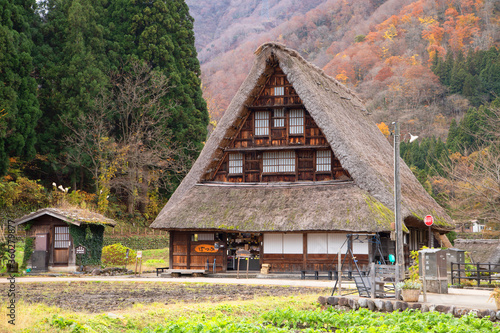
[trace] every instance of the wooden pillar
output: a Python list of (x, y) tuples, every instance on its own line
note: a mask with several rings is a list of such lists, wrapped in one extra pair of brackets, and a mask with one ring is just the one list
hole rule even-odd
[(171, 270), (173, 267), (173, 244), (174, 236), (175, 232), (173, 231), (169, 231), (169, 266)]
[(307, 233), (304, 233), (303, 236), (303, 263), (302, 268), (303, 270), (307, 270)]
[(187, 235), (187, 250), (186, 257), (187, 255), (186, 262), (187, 269), (190, 269), (191, 249), (190, 250), (191, 244), (191, 237), (192, 233), (190, 231)]
[(259, 262), (262, 268), (263, 260), (263, 235), (264, 234), (260, 233), (259, 238)]

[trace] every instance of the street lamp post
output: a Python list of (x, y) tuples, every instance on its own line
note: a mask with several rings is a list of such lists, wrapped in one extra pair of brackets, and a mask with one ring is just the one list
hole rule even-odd
[(401, 216), (401, 195), (400, 172), (400, 130), (399, 123), (395, 121), (394, 142), (394, 180), (395, 206), (395, 229), (396, 237), (395, 241), (396, 245), (396, 283), (402, 280), (402, 277), (404, 273), (404, 263), (403, 240), (403, 232)]

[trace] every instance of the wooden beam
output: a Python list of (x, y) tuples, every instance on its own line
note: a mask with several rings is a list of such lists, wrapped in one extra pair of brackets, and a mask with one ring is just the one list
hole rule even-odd
[(235, 152), (256, 151), (271, 151), (275, 150), (277, 151), (282, 150), (313, 149), (318, 149), (331, 148), (327, 145), (320, 145), (316, 146), (312, 145), (291, 145), (289, 146), (267, 146), (239, 148), (226, 148), (225, 151), (228, 152)]
[[(282, 105), (271, 105), (259, 106), (249, 105), (245, 105), (248, 109), (252, 111), (259, 110), (268, 110), (278, 108), (304, 108), (304, 105), (302, 104), (284, 104)], [(275, 97), (273, 96), (268, 96), (271, 97)]]

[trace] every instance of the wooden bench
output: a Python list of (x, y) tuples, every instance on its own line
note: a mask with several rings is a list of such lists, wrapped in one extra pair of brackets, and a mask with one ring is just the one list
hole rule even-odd
[(208, 273), (208, 270), (202, 269), (166, 269), (168, 270), (164, 270), (161, 274), (161, 277), (166, 277), (166, 275), (170, 275), (172, 277), (179, 277), (182, 275), (192, 275), (196, 277), (197, 276), (202, 276)]
[(159, 274), (164, 272), (165, 271), (169, 269), (169, 267), (158, 267), (160, 268), (156, 268), (156, 275), (159, 276)]
[(318, 281), (320, 277), (326, 277), (330, 280), (333, 280), (333, 276), (337, 277), (337, 275), (336, 271), (328, 271), (310, 270), (302, 270), (301, 273), (301, 279), (303, 280), (305, 279), (307, 275), (314, 275), (314, 279)]

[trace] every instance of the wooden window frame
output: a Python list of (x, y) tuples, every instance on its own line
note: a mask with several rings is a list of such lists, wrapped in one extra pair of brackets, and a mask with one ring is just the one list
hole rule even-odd
[[(288, 113), (288, 132), (290, 136), (303, 136), (305, 133), (305, 114), (304, 109), (290, 109)], [(302, 113), (301, 116), (294, 116), (292, 112), (296, 112), (299, 111)], [(298, 132), (292, 132), (292, 129), (296, 129), (300, 131)], [(300, 118), (301, 120), (301, 124), (298, 124), (294, 122), (299, 122)]]
[[(332, 169), (332, 154), (331, 150), (317, 150), (315, 156), (315, 172), (318, 173), (331, 173)], [(321, 153), (329, 153), (329, 156), (320, 156)], [(327, 167), (327, 169), (320, 170), (320, 167)], [(327, 160), (328, 158), (328, 162), (327, 164)]]
[[(228, 175), (231, 176), (237, 175), (241, 175), (243, 174), (244, 162), (244, 155), (245, 154), (236, 152), (237, 153), (229, 153), (228, 156)], [(240, 172), (231, 172), (232, 168), (234, 169), (238, 168), (242, 171)], [(231, 165), (232, 161), (233, 163), (240, 162), (238, 165)], [(242, 157), (240, 158), (234, 159), (236, 158), (234, 157)]]
[[(297, 169), (296, 160), (296, 155), (295, 151), (290, 151), (268, 151), (263, 153), (262, 156), (263, 165), (262, 166), (262, 174), (295, 174)], [(293, 170), (288, 170), (288, 168), (292, 167), (292, 164), (282, 163), (287, 161), (293, 161)], [(274, 165), (269, 163), (274, 162)], [(265, 171), (267, 167), (268, 171)], [(270, 167), (273, 170), (269, 170)]]
[[(256, 137), (266, 137), (270, 136), (270, 112), (268, 111), (255, 111), (254, 114), (254, 133)], [(262, 115), (266, 114), (268, 118), (258, 118), (258, 115)], [(259, 121), (262, 122), (267, 121), (267, 126), (257, 126), (265, 123), (259, 123)], [(266, 133), (258, 133), (258, 130), (262, 130)]]
[[(54, 225), (54, 249), (67, 249), (70, 247), (71, 239), (70, 240), (69, 226), (56, 225), (55, 227)], [(58, 232), (58, 228), (63, 228), (67, 229), (67, 234), (66, 232), (60, 233), (62, 232)], [(63, 247), (64, 243), (65, 241), (67, 245)], [(67, 235), (67, 240), (65, 236), (65, 235)]]
[[(283, 108), (278, 108), (273, 110), (272, 120), (273, 128), (277, 129), (281, 129), (286, 128), (286, 120), (285, 109)], [(277, 122), (281, 123), (277, 125)], [(277, 114), (280, 113), (281, 113), (281, 115)]]
[(285, 94), (285, 87), (283, 86), (277, 86), (273, 87), (273, 95), (276, 96), (284, 96)]

